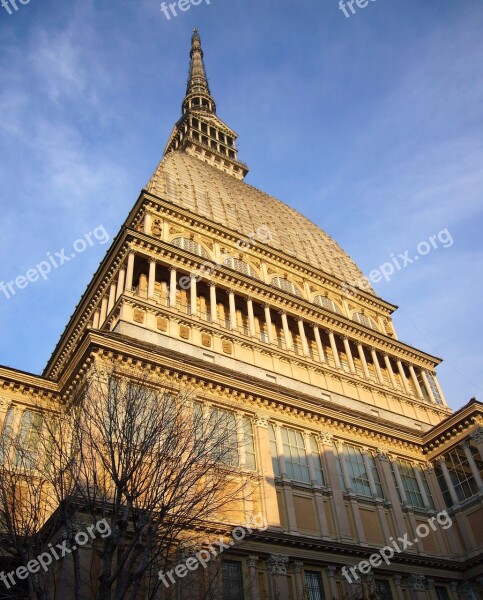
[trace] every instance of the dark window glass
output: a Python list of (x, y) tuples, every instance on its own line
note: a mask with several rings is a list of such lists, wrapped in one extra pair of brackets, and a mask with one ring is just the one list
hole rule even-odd
[(306, 591), (308, 600), (324, 600), (324, 597), (322, 585), (321, 576), (319, 572), (305, 571)]
[(233, 561), (222, 561), (222, 568), (223, 600), (243, 600), (243, 584), (241, 567), (241, 563)]

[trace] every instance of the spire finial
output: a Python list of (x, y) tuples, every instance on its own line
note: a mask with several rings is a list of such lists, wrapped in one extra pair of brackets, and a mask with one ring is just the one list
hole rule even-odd
[(190, 59), (191, 57), (189, 76), (186, 94), (187, 97), (194, 94), (200, 95), (204, 95), (211, 100), (210, 105), (214, 110), (214, 102), (211, 96), (203, 59), (203, 51), (201, 47), (201, 39), (197, 28), (194, 28), (191, 43)]

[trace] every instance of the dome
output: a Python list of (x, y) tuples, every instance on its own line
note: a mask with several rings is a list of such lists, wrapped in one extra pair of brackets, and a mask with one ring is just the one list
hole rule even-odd
[(330, 236), (301, 214), (277, 199), (201, 160), (183, 151), (174, 151), (164, 157), (147, 186), (147, 191), (174, 204), (229, 228), (246, 238), (264, 224), (268, 227), (273, 237), (269, 243), (271, 247), (281, 251), (315, 268), (332, 275), (346, 282), (354, 284), (363, 278), (363, 274), (352, 260)]

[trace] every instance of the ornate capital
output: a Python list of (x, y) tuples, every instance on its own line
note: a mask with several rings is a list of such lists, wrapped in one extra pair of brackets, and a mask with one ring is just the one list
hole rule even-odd
[(256, 567), (259, 557), (254, 555), (249, 555), (247, 558), (247, 564), (249, 568), (253, 568)]
[(0, 397), (0, 410), (5, 410), (6, 412), (11, 404), (11, 401), (5, 398)]
[(379, 460), (382, 461), (389, 461), (389, 457), (387, 453), (381, 449), (379, 448), (378, 447), (376, 455)]
[(483, 443), (483, 427), (480, 426), (472, 432), (470, 436), (473, 441), (477, 444), (479, 444)]
[(268, 420), (266, 416), (260, 414), (256, 414), (255, 417), (255, 424), (259, 427), (267, 429), (268, 427)]
[(334, 565), (328, 565), (326, 568), (328, 577), (334, 577), (337, 567)]
[(393, 575), (393, 582), (396, 587), (400, 587), (402, 579), (402, 576), (400, 575)]
[(266, 561), (267, 566), (268, 570), (271, 575), (287, 575), (287, 566), (289, 561), (288, 556), (280, 555), (271, 555)]
[(293, 561), (292, 564), (292, 569), (294, 573), (301, 573), (304, 565), (305, 564), (301, 561)]
[(426, 578), (426, 589), (428, 590), (432, 590), (434, 587), (434, 579), (430, 578)]
[(423, 575), (417, 574), (419, 575), (410, 575), (407, 580), (407, 584), (410, 589), (416, 591), (421, 591), (425, 589), (425, 576)]
[(452, 593), (457, 593), (459, 583), (454, 581), (450, 583), (450, 588)]
[(333, 443), (333, 436), (328, 432), (319, 432), (318, 437), (319, 440), (322, 444), (331, 446)]

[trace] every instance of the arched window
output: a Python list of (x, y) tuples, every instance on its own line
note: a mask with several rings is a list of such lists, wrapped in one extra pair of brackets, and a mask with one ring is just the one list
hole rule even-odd
[(362, 313), (354, 313), (352, 316), (352, 320), (353, 320), (365, 326), (374, 330), (378, 331), (379, 329), (375, 322), (364, 314)]
[(301, 297), (302, 295), (301, 291), (296, 287), (294, 283), (285, 278), (281, 277), (274, 277), (271, 281), (271, 285), (275, 286), (283, 291), (290, 293), (296, 296)]
[(325, 296), (321, 295), (316, 295), (314, 299), (314, 303), (326, 309), (338, 314), (342, 314), (342, 312), (338, 305), (332, 300)]
[(182, 249), (202, 257), (209, 259), (210, 257), (208, 253), (199, 243), (187, 238), (183, 237), (178, 237), (173, 239), (171, 243), (176, 246)]
[(223, 260), (223, 264), (226, 266), (244, 274), (254, 278), (259, 279), (258, 275), (251, 265), (239, 259), (232, 257), (228, 257)]

